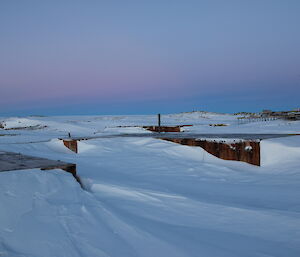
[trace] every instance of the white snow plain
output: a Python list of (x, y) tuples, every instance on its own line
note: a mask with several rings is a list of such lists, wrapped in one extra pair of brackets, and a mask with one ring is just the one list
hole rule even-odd
[[(99, 256), (122, 257), (147, 256), (198, 257), (241, 257), (300, 256), (300, 136), (270, 139), (261, 141), (262, 166), (258, 167), (245, 163), (218, 159), (198, 147), (185, 146), (153, 138), (103, 138), (79, 142), (79, 153), (75, 154), (65, 147), (57, 138), (64, 137), (70, 132), (72, 136), (87, 136), (146, 132), (138, 127), (117, 127), (122, 126), (156, 125), (156, 116), (87, 116), (4, 118), (0, 120), (8, 130), (0, 129), (0, 133), (12, 136), (0, 136), (0, 151), (9, 151), (69, 162), (77, 164), (77, 172), (84, 184), (84, 191), (70, 174), (59, 170), (29, 170), (0, 172), (0, 256), (19, 257), (90, 257)], [(238, 124), (237, 116), (198, 112), (162, 116), (163, 125), (193, 124), (193, 127), (185, 127), (185, 131), (201, 133), (300, 133), (300, 121), (291, 122), (280, 120)], [(225, 127), (213, 127), (208, 124), (229, 124)]]

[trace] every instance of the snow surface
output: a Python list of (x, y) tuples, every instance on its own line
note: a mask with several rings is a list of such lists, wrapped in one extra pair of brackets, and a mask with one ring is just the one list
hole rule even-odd
[[(75, 163), (85, 189), (84, 191), (70, 174), (59, 170), (43, 171), (35, 170), (0, 172), (0, 256), (21, 257), (41, 257), (146, 256), (200, 256), (209, 257), (228, 256), (233, 257), (300, 256), (300, 136), (295, 136), (263, 140), (261, 144), (262, 166), (256, 167), (246, 163), (220, 160), (198, 147), (191, 147), (151, 138), (104, 138), (78, 142), (79, 153), (75, 154), (65, 147), (57, 138), (67, 136), (68, 132), (73, 136), (86, 136), (146, 132), (138, 127), (117, 127), (122, 126), (156, 125), (156, 116), (134, 116), (97, 116), (0, 118), (7, 128), (34, 126), (48, 127), (35, 130), (0, 130), (0, 134), (16, 134), (15, 136), (0, 136), (0, 151), (10, 151)], [(193, 127), (185, 127), (185, 131), (201, 133), (300, 133), (300, 122), (273, 121), (238, 124), (237, 116), (200, 112), (162, 116), (163, 125), (193, 124)], [(208, 124), (228, 123), (227, 127), (212, 127)]]

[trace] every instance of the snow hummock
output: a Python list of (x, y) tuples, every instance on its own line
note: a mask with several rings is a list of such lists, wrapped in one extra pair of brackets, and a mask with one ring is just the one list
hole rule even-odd
[(3, 127), (6, 129), (18, 128), (23, 127), (31, 127), (39, 125), (41, 125), (41, 123), (39, 121), (26, 118), (9, 118), (2, 122)]

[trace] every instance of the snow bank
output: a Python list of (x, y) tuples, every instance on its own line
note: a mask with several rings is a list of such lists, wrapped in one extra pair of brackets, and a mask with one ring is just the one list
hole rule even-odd
[(88, 142), (91, 142), (89, 141), (78, 141), (78, 154), (87, 153), (90, 151), (91, 151), (96, 148), (96, 146)]
[(261, 160), (262, 166), (272, 166), (285, 165), (289, 163), (295, 163), (300, 162), (300, 136), (293, 136), (289, 137), (279, 138), (274, 139), (262, 140), (260, 144), (261, 144)]
[(40, 123), (39, 121), (26, 118), (11, 118), (4, 120), (2, 123), (4, 128), (7, 129), (17, 128), (24, 127), (31, 127), (41, 125), (41, 121)]
[[(60, 170), (45, 171), (35, 170), (25, 170), (21, 171), (2, 172), (0, 182), (0, 250), (1, 256), (8, 256), (12, 257), (23, 256), (80, 256), (71, 238), (76, 235), (71, 235), (68, 226), (73, 222), (79, 221), (84, 218), (81, 209), (81, 204), (78, 200), (82, 193), (79, 184), (77, 184), (71, 175)], [(66, 237), (67, 233), (72, 237)]]
[[(195, 257), (202, 256), (225, 257), (300, 256), (300, 204), (299, 200), (300, 188), (299, 136), (262, 140), (263, 166), (259, 167), (240, 162), (221, 160), (207, 153), (199, 147), (191, 147), (151, 138), (104, 138), (79, 142), (79, 154), (75, 154), (65, 147), (57, 138), (66, 136), (68, 131), (75, 135), (91, 136), (95, 133), (104, 135), (123, 132), (136, 133), (136, 128), (111, 128), (123, 125), (153, 125), (157, 116), (135, 116), (53, 117), (31, 118), (39, 124), (47, 125), (49, 129), (29, 131), (20, 130), (18, 136), (0, 138), (0, 150), (18, 152), (77, 164), (77, 172), (88, 191), (82, 190), (71, 174), (59, 170), (49, 171), (32, 170), (28, 171), (0, 172), (0, 256), (19, 257), (51, 257), (55, 256), (72, 257), (100, 257), (104, 256), (145, 257), (162, 256)], [(163, 118), (162, 122), (176, 125), (192, 122), (198, 125), (188, 128), (198, 133), (235, 132), (280, 131), (299, 131), (300, 123), (289, 124), (283, 121), (237, 125), (233, 116), (204, 113), (190, 115), (180, 114)], [(231, 127), (209, 127), (207, 123), (225, 123), (231, 123)], [(34, 125), (28, 121), (24, 122), (28, 125)]]
[(64, 146), (63, 141), (58, 139), (53, 139), (49, 142), (46, 142), (45, 145), (46, 146), (52, 151), (56, 153), (64, 153), (68, 154), (69, 152), (69, 154), (74, 153), (71, 150)]

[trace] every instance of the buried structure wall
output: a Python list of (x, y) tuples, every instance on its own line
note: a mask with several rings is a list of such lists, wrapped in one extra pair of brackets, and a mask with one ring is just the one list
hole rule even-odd
[(72, 151), (76, 153), (78, 153), (78, 147), (77, 140), (73, 140), (67, 139), (68, 140), (63, 140), (63, 144)]
[(184, 127), (190, 127), (194, 125), (188, 124), (190, 125), (185, 125), (169, 126), (143, 126), (143, 128), (153, 132), (182, 132), (181, 128)]
[[(225, 141), (207, 140), (200, 140), (193, 138), (182, 138), (166, 137), (155, 137), (160, 139), (165, 140), (184, 145), (193, 146), (198, 146), (202, 148), (209, 153), (219, 158), (226, 160), (242, 161), (250, 164), (260, 166), (260, 142), (256, 140), (251, 140), (235, 142), (235, 141), (230, 143)], [(77, 141), (84, 140), (88, 138), (82, 139), (62, 139), (65, 146), (74, 152), (78, 154), (78, 148)]]
[(146, 126), (142, 127), (150, 131), (155, 132), (181, 132), (180, 126)]
[(162, 139), (165, 140), (184, 145), (193, 146), (199, 146), (209, 153), (219, 158), (226, 160), (230, 160), (241, 161), (246, 162), (250, 164), (260, 166), (260, 141), (244, 141), (231, 143), (211, 141), (204, 140), (200, 140), (185, 138), (180, 139), (166, 138)]

